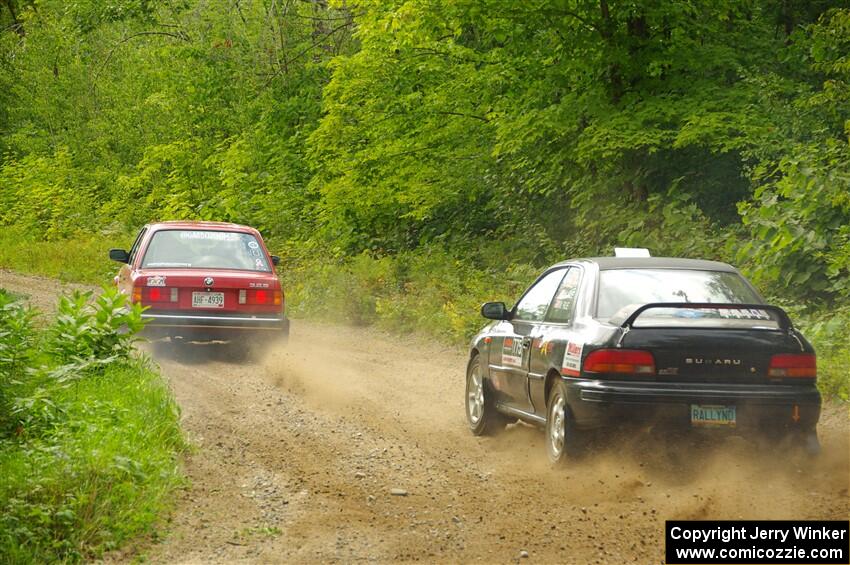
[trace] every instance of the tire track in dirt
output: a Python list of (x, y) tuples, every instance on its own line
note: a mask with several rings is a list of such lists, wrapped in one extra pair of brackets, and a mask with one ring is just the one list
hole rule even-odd
[[(826, 405), (820, 429), (825, 453), (814, 463), (784, 452), (759, 452), (737, 437), (709, 443), (694, 438), (669, 445), (640, 429), (614, 439), (605, 449), (563, 469), (549, 468), (540, 431), (517, 423), (495, 438), (475, 438), (466, 429), (463, 408), (465, 353), (421, 339), (392, 337), (374, 330), (295, 321), (289, 347), (252, 362), (243, 358), (237, 347), (157, 348), (156, 356), (182, 408), (184, 427), (197, 448), (185, 461), (190, 483), (180, 496), (164, 539), (144, 543), (112, 558), (119, 561), (140, 550), (152, 562), (341, 562), (362, 561), (517, 562), (523, 549), (534, 563), (659, 563), (663, 556), (663, 524), (666, 519), (848, 518), (848, 406)], [(41, 307), (52, 304), (61, 286), (50, 280), (0, 272), (0, 287), (30, 294)], [(393, 488), (406, 490), (406, 497), (390, 494)]]

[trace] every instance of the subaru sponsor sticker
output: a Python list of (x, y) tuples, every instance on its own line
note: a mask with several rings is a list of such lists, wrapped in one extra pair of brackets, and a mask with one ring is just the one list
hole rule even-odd
[(502, 355), (502, 365), (507, 366), (520, 367), (522, 364), (522, 340), (512, 337), (505, 337), (503, 342)]
[(729, 319), (745, 319), (768, 320), (773, 320), (767, 311), (758, 309), (719, 309), (714, 311), (722, 318)]
[(253, 249), (257, 249), (259, 247), (257, 242), (255, 241), (249, 241), (247, 244), (249, 248)]
[(166, 276), (149, 276), (147, 279), (147, 286), (152, 287), (162, 287), (166, 286)]
[(542, 355), (548, 355), (551, 351), (553, 343), (547, 339), (539, 338), (535, 338), (533, 346), (538, 349)]
[(566, 345), (563, 363), (562, 364), (562, 372), (564, 375), (575, 376), (579, 376), (581, 369), (581, 363), (583, 347), (583, 343), (579, 343), (568, 341)]

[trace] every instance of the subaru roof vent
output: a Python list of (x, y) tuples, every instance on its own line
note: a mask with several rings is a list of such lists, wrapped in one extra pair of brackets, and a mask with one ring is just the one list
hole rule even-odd
[(636, 248), (618, 247), (614, 247), (615, 257), (651, 257), (649, 250), (646, 248)]

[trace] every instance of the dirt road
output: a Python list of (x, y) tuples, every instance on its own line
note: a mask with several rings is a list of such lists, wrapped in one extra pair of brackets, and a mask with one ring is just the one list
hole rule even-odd
[[(475, 438), (466, 430), (463, 406), (465, 353), (445, 348), (428, 339), (396, 338), (376, 331), (295, 320), (289, 347), (252, 362), (228, 360), (228, 354), (202, 347), (178, 352), (159, 351), (157, 358), (182, 407), (184, 426), (198, 450), (185, 461), (191, 484), (181, 495), (164, 540), (138, 548), (152, 562), (325, 562), (378, 561), (618, 563), (661, 563), (663, 556), (663, 531), (665, 519), (847, 519), (850, 508), (848, 493), (848, 414), (846, 406), (827, 405), (820, 429), (824, 452), (815, 462), (756, 451), (745, 441), (733, 437), (713, 444), (664, 445), (640, 430), (612, 441), (611, 447), (561, 470), (552, 470), (546, 461), (542, 434), (532, 427), (516, 424), (495, 438)], [(0, 273), (0, 287), (29, 294), (42, 308), (52, 303), (59, 288), (55, 281)]]

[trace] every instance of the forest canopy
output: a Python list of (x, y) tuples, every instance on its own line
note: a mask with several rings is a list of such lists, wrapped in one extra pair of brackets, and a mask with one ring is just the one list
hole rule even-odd
[(614, 244), (647, 246), (656, 254), (717, 258), (738, 263), (767, 292), (805, 296), (826, 305), (850, 297), (850, 90), (850, 7), (847, 2), (795, 0), (693, 0), (689, 1), (543, 0), (524, 2), (490, 0), (77, 0), (1, 0), (0, 19), (0, 223), (36, 239), (60, 240), (94, 232), (108, 236), (130, 233), (149, 220), (180, 218), (228, 220), (256, 225), (291, 254), (320, 254), (342, 261), (364, 253), (373, 259), (438, 252), (484, 271), (506, 263), (539, 266), (568, 256), (609, 254)]

